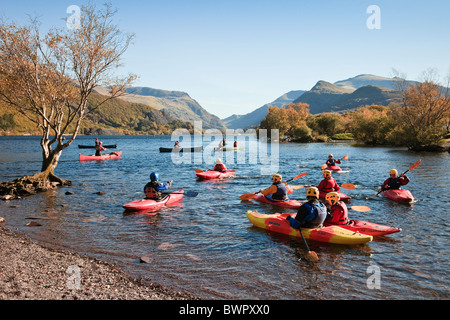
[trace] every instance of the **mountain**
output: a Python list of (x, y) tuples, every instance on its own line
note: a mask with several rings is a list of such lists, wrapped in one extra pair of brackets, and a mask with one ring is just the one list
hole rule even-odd
[(362, 74), (348, 79), (335, 82), (334, 84), (353, 91), (364, 86), (370, 85), (375, 86), (382, 87), (390, 89), (396, 89), (395, 81), (397, 81), (396, 78), (390, 78), (384, 77), (368, 74)]
[[(225, 124), (216, 116), (209, 113), (195, 100), (190, 97), (187, 93), (179, 91), (173, 91), (157, 89), (145, 87), (133, 87), (126, 90), (127, 94), (121, 97), (120, 99), (130, 102), (144, 104), (172, 116), (180, 121), (185, 122), (202, 121), (202, 127), (205, 129), (215, 128), (221, 130), (225, 130)], [(105, 88), (98, 88), (97, 92), (104, 94)]]
[(272, 102), (266, 104), (251, 112), (244, 115), (237, 115), (235, 114), (229, 117), (222, 120), (228, 128), (233, 129), (247, 129), (259, 125), (262, 119), (265, 117), (270, 106), (284, 107), (302, 95), (306, 91), (302, 90), (294, 90), (296, 91), (291, 91), (284, 94)]
[(401, 102), (400, 93), (393, 89), (375, 85), (378, 84), (389, 85), (394, 88), (393, 79), (384, 78), (370, 75), (362, 75), (356, 77), (334, 83), (334, 84), (324, 81), (318, 81), (316, 85), (309, 91), (304, 94), (294, 101), (294, 103), (302, 102), (310, 104), (310, 114), (317, 114), (325, 112), (336, 112), (353, 109), (362, 106), (374, 104), (387, 105), (392, 102)]

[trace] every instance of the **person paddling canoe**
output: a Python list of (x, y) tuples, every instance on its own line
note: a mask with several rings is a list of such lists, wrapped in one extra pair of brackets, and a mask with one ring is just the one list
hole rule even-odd
[(293, 188), (289, 187), (286, 181), (282, 181), (282, 175), (278, 174), (274, 174), (272, 177), (272, 185), (268, 188), (260, 191), (265, 197), (273, 201), (285, 201), (289, 200), (288, 194), (294, 193), (293, 192)]
[(290, 224), (292, 228), (297, 229), (301, 227), (308, 228), (320, 228), (325, 220), (327, 216), (327, 210), (324, 204), (319, 201), (319, 190), (315, 187), (310, 187), (307, 191), (307, 202), (300, 206), (296, 215), (293, 219), (289, 214), (286, 218)]
[[(101, 141), (96, 140), (96, 144), (95, 148), (96, 152), (95, 151), (95, 156), (101, 156), (101, 151), (103, 151), (107, 149), (105, 148), (104, 148)], [(98, 141), (98, 145), (97, 143)]]
[(381, 187), (381, 191), (392, 189), (401, 189), (401, 186), (408, 184), (411, 180), (403, 173), (399, 176), (398, 177), (398, 172), (396, 169), (392, 169), (391, 171), (390, 169), (390, 177), (384, 181), (384, 182)]
[(348, 218), (348, 209), (345, 203), (340, 200), (339, 193), (335, 192), (329, 192), (325, 198), (326, 202), (329, 212), (325, 221), (327, 223), (335, 225), (347, 225), (350, 221)]
[(170, 189), (173, 180), (163, 183), (158, 182), (159, 178), (159, 174), (153, 171), (150, 175), (150, 179), (151, 181), (146, 184), (144, 188), (144, 192), (146, 196), (146, 199), (152, 199), (158, 201), (162, 200), (166, 197), (162, 195), (162, 191), (165, 190)]

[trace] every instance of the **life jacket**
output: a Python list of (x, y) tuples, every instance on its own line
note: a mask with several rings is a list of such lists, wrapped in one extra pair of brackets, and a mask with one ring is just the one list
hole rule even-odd
[(331, 206), (330, 210), (331, 212), (331, 218), (327, 219), (327, 220), (330, 224), (339, 225), (344, 225), (348, 223), (349, 222), (348, 215), (348, 209), (345, 203), (341, 201), (340, 201), (335, 205)]
[(309, 202), (302, 204), (309, 210), (309, 214), (305, 217), (306, 222), (304, 223), (303, 223), (302, 227), (311, 228), (317, 228), (321, 227), (323, 222), (325, 221), (327, 214), (327, 210), (324, 204), (318, 201), (312, 201), (314, 202)]
[(225, 165), (223, 164), (216, 164), (213, 170), (214, 171), (224, 172), (228, 170), (227, 169)]
[(288, 195), (287, 197), (288, 191), (285, 184), (281, 182), (279, 183), (272, 183), (277, 187), (277, 191), (271, 195), (270, 194), (270, 198), (271, 200), (280, 201), (284, 201), (288, 199)]
[(146, 198), (151, 199), (157, 200), (161, 200), (165, 198), (160, 190), (161, 188), (160, 189), (161, 184), (159, 182), (155, 181), (151, 181), (145, 186), (144, 191), (146, 194)]
[(338, 191), (341, 189), (333, 178), (326, 178), (322, 180), (318, 186), (319, 191), (327, 193), (334, 191)]
[(384, 183), (389, 185), (389, 189), (400, 189), (402, 185), (404, 185), (408, 183), (409, 181), (406, 177), (388, 178)]

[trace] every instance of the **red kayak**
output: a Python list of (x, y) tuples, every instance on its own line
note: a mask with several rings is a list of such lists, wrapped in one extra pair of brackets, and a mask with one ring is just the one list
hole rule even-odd
[[(340, 200), (344, 200), (343, 201), (351, 199), (351, 197), (340, 192), (338, 192), (339, 196), (340, 196)], [(325, 192), (319, 191), (319, 196), (321, 199), (325, 199), (327, 192)]]
[(340, 167), (335, 165), (336, 166), (327, 166), (325, 170), (336, 171), (341, 171), (341, 168)]
[[(365, 221), (354, 220), (350, 220), (350, 223), (346, 225), (335, 225), (345, 229), (363, 234), (374, 236), (381, 236), (398, 232), (399, 232), (403, 229), (378, 224)], [(325, 221), (323, 226), (329, 226), (334, 225), (328, 223)]]
[(269, 199), (262, 194), (260, 193), (259, 193), (255, 195), (253, 199), (257, 201), (266, 203), (271, 204), (277, 206), (288, 208), (297, 209), (302, 205), (302, 203), (296, 200), (277, 201), (273, 201)]
[(122, 151), (118, 151), (107, 154), (104, 154), (100, 156), (90, 155), (85, 155), (79, 154), (79, 159), (80, 161), (99, 160), (119, 159), (121, 159), (120, 154), (121, 156)]
[(381, 195), (390, 199), (394, 201), (403, 202), (411, 202), (415, 201), (413, 196), (409, 190), (397, 189), (389, 189), (391, 190), (386, 190), (381, 192)]
[(171, 193), (165, 198), (162, 200), (158, 201), (151, 199), (142, 199), (133, 201), (122, 206), (125, 210), (129, 211), (152, 210), (156, 210), (162, 207), (171, 205), (175, 204), (179, 202), (183, 199), (183, 195), (184, 191), (180, 189), (179, 191), (175, 191)]
[(229, 170), (225, 172), (216, 171), (210, 170), (202, 172), (196, 174), (199, 180), (206, 180), (221, 179), (235, 175), (235, 171), (233, 170)]

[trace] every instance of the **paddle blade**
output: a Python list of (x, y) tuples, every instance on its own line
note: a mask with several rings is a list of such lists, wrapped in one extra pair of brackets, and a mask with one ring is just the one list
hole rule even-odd
[(365, 206), (352, 206), (351, 209), (355, 211), (362, 212), (367, 212), (371, 210), (369, 207)]
[(408, 169), (410, 171), (416, 168), (421, 162), (420, 158), (419, 160)]
[(308, 251), (305, 257), (306, 259), (307, 260), (314, 263), (318, 262), (319, 260), (317, 253), (314, 251)]
[(325, 165), (324, 163), (321, 167), (322, 171), (323, 170), (328, 167), (327, 166), (326, 163)]
[(240, 199), (244, 201), (252, 199), (257, 194), (255, 193), (247, 193), (242, 195), (241, 194)]
[(287, 182), (298, 179), (299, 178), (307, 175), (308, 173), (306, 172), (304, 173), (302, 173), (295, 177), (286, 181)]
[(200, 192), (191, 191), (188, 191), (184, 192), (184, 195), (190, 197), (196, 197), (199, 193)]
[(347, 155), (343, 157), (342, 160), (347, 160), (348, 159), (348, 155)]
[(195, 169), (193, 170), (197, 173), (201, 173), (204, 171), (200, 169)]
[(346, 189), (350, 189), (352, 190), (356, 188), (354, 184), (350, 183), (343, 183), (342, 185), (341, 183), (341, 187)]
[(301, 189), (305, 187), (306, 186), (289, 186), (293, 189), (296, 190), (297, 189)]

